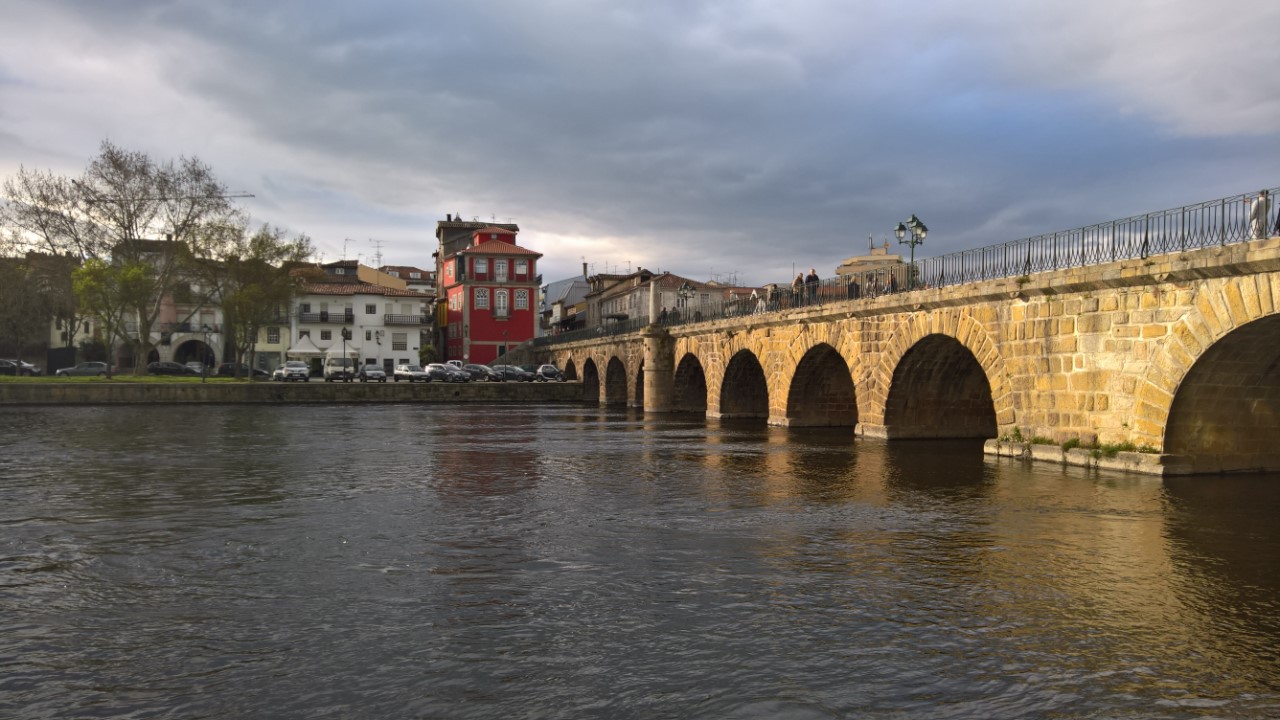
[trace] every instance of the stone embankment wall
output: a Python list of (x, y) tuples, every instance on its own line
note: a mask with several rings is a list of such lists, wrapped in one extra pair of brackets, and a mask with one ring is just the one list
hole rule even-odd
[(459, 402), (504, 402), (537, 403), (579, 402), (582, 396), (581, 384), (574, 383), (395, 383), (377, 384), (312, 382), (308, 383), (250, 382), (238, 383), (132, 383), (101, 380), (84, 383), (0, 383), (0, 406), (37, 405), (215, 404), (344, 403)]

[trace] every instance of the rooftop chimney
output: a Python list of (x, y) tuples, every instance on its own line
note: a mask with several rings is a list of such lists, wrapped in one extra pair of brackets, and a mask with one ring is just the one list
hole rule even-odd
[(584, 261), (582, 264), (583, 271), (583, 275), (584, 279), (588, 279), (588, 264)]

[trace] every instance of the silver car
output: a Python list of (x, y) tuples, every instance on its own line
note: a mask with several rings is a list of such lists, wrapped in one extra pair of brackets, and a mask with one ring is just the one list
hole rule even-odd
[(107, 363), (103, 362), (89, 361), (79, 363), (73, 367), (60, 369), (55, 372), (56, 376), (64, 377), (77, 376), (106, 376), (110, 370)]
[(393, 373), (393, 381), (398, 382), (404, 380), (411, 382), (430, 382), (432, 378), (428, 372), (418, 365), (404, 364), (395, 366)]

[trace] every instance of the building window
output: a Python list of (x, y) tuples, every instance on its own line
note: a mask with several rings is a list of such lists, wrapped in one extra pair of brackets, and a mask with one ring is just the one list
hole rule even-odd
[(332, 334), (331, 330), (321, 330), (320, 340), (332, 340)]
[(410, 279), (421, 279), (421, 273), (419, 272), (410, 272)]
[(280, 332), (280, 328), (276, 327), (267, 327), (267, 344), (276, 344), (280, 343), (281, 334)]
[(508, 278), (507, 275), (507, 271), (508, 265), (506, 260), (502, 259), (496, 259), (494, 262), (495, 280), (498, 282), (506, 282)]
[(515, 260), (515, 271), (516, 276), (527, 276), (528, 272), (528, 260)]
[(488, 288), (476, 288), (475, 291), (474, 302), (473, 306), (477, 309), (489, 309), (489, 293)]
[(399, 332), (392, 332), (392, 351), (407, 351), (407, 333)]
[(509, 314), (508, 295), (508, 290), (496, 290), (494, 296), (495, 303), (494, 312), (495, 316), (504, 317)]
[(340, 267), (334, 269), (335, 274), (338, 275), (345, 275), (346, 273), (346, 268)]
[(527, 310), (529, 306), (529, 291), (525, 289), (519, 289), (515, 291), (515, 302), (514, 309), (519, 310)]
[(474, 261), (474, 268), (476, 276), (481, 276), (486, 274), (488, 270), (488, 262), (486, 258), (476, 258)]
[(398, 278), (399, 276), (399, 272), (397, 271), (389, 271), (388, 274), (392, 277)]
[(365, 315), (377, 315), (377, 304), (366, 304), (365, 309)]
[(299, 330), (298, 336), (300, 340), (304, 338), (309, 338), (310, 334), (310, 330), (305, 330)]
[(301, 303), (299, 306), (299, 312), (303, 314), (308, 314), (312, 312), (310, 303)]
[(372, 331), (370, 330), (366, 330), (365, 333), (365, 341), (372, 340)]

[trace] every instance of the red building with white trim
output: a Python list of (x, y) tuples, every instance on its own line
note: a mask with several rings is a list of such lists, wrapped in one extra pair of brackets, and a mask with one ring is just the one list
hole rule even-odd
[(512, 347), (533, 338), (538, 315), (538, 294), (539, 284), (536, 263), (542, 254), (516, 245), (516, 230), (490, 225), (472, 231), (469, 246), (441, 258), (440, 286), (446, 306), (445, 359), (482, 364), (492, 364)]

